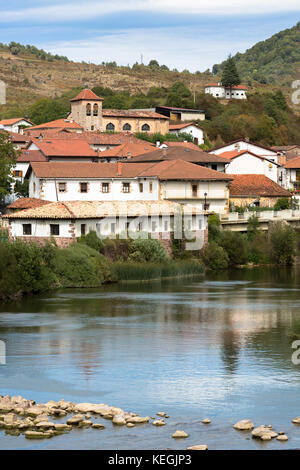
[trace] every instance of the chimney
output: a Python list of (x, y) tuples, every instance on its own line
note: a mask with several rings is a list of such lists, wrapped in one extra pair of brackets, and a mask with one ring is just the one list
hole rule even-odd
[(160, 141), (156, 141), (156, 147), (160, 147)]
[(117, 163), (117, 176), (121, 176), (122, 174), (122, 163), (123, 162), (119, 161)]

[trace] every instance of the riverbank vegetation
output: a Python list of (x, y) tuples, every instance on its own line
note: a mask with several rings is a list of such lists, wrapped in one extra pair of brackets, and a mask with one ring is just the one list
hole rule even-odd
[(209, 243), (201, 250), (201, 257), (206, 268), (216, 270), (225, 269), (250, 264), (248, 263), (259, 264), (291, 265), (295, 262), (299, 251), (300, 233), (298, 228), (294, 228), (290, 225), (282, 221), (272, 224), (269, 230), (265, 232), (259, 230), (258, 218), (254, 215), (249, 218), (247, 232), (243, 233), (224, 230), (221, 230), (219, 218), (216, 214), (209, 216)]

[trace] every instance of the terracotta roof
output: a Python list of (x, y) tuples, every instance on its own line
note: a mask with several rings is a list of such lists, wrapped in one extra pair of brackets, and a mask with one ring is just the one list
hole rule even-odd
[[(106, 202), (100, 201), (70, 201), (66, 202), (54, 202), (38, 208), (25, 210), (5, 215), (3, 218), (16, 219), (87, 219), (100, 218), (114, 214), (134, 217), (144, 215), (165, 215), (174, 214), (182, 211), (181, 204), (168, 201), (125, 201), (127, 202), (113, 201)], [(204, 211), (191, 205), (185, 205), (185, 214), (205, 213)]]
[(299, 169), (300, 167), (300, 156), (298, 156), (296, 157), (291, 159), (286, 163), (285, 168), (290, 169)]
[(56, 162), (48, 162), (46, 163), (32, 162), (31, 167), (37, 178), (59, 178), (63, 179), (72, 178), (80, 179), (107, 178), (134, 178), (150, 176), (157, 177), (161, 179), (181, 180), (185, 179), (192, 180), (231, 180), (231, 177), (224, 173), (213, 170), (184, 161), (180, 160), (174, 160), (155, 163), (130, 163), (125, 162), (115, 163)]
[(19, 163), (25, 162), (23, 163), (30, 162), (45, 162), (47, 161), (46, 157), (42, 154), (40, 150), (22, 150), (21, 154), (18, 156), (17, 161)]
[(152, 152), (154, 147), (153, 148), (153, 144), (141, 141), (141, 143), (131, 143), (127, 142), (121, 145), (113, 146), (115, 147), (105, 151), (99, 152), (99, 156), (104, 158), (109, 157), (128, 157), (128, 158), (144, 154), (147, 152)]
[(46, 205), (46, 204), (50, 204), (52, 202), (39, 199), (31, 198), (19, 198), (14, 202), (5, 207), (8, 209), (31, 209)]
[[(210, 83), (205, 85), (205, 87), (217, 87), (228, 88), (228, 89), (231, 87), (223, 87), (223, 86), (220, 82), (216, 82), (214, 83)], [(230, 88), (234, 89), (241, 90), (246, 90), (248, 89), (247, 86), (241, 85), (235, 85)]]
[(203, 151), (197, 145), (191, 142), (178, 142), (168, 141), (164, 141), (163, 144), (165, 144), (169, 147), (183, 147), (198, 151)]
[(164, 116), (155, 112), (151, 111), (141, 110), (125, 110), (107, 109), (103, 109), (102, 113), (104, 117), (122, 117), (126, 118), (126, 117), (130, 118), (159, 119), (170, 119), (166, 116)]
[(232, 151), (229, 151), (219, 154), (219, 156), (232, 160), (236, 158), (245, 154), (251, 155), (262, 160), (266, 160), (275, 165), (280, 166), (280, 165), (275, 162), (264, 156), (258, 155), (248, 150), (244, 150), (238, 151), (240, 150), (236, 150)]
[(93, 157), (97, 158), (98, 154), (92, 149), (86, 140), (80, 139), (73, 140), (59, 139), (42, 139), (44, 140), (37, 139), (33, 139), (33, 143), (40, 149), (42, 153), (48, 157), (53, 157), (57, 156), (64, 157)]
[(175, 110), (182, 111), (187, 111), (197, 113), (201, 112), (202, 114), (203, 112), (203, 110), (196, 109), (182, 108), (178, 107), (162, 106), (158, 106), (155, 108), (161, 108), (171, 110), (177, 111)]
[(33, 124), (29, 119), (21, 117), (22, 118), (17, 118), (5, 119), (0, 121), (0, 125), (12, 125), (17, 123), (23, 120), (30, 123), (31, 124)]
[(94, 101), (103, 101), (103, 97), (102, 99), (89, 89), (85, 88), (87, 89), (82, 90), (76, 97), (70, 100), (71, 102), (76, 101), (86, 100), (89, 101), (89, 100)]
[(230, 193), (230, 197), (235, 196), (250, 196), (291, 197), (291, 193), (284, 189), (276, 183), (271, 180), (264, 175), (260, 174), (246, 174), (242, 175), (229, 175), (234, 178), (229, 187)]
[(59, 119), (57, 120), (51, 121), (49, 122), (34, 126), (33, 126), (23, 130), (29, 133), (30, 133), (35, 130), (42, 129), (79, 129), (77, 130), (83, 129), (81, 126), (74, 121), (65, 119)]
[(191, 126), (197, 127), (199, 127), (194, 124), (194, 122), (189, 122), (185, 123), (175, 124), (171, 125), (170, 123), (169, 129), (172, 130), (179, 130), (187, 127), (193, 125)]
[[(30, 137), (26, 135), (12, 132), (8, 132), (9, 135), (12, 142), (19, 143), (25, 143), (30, 141)], [(6, 132), (8, 131), (3, 131), (3, 129), (0, 129), (0, 132)]]
[(176, 160), (178, 159), (187, 161), (193, 163), (220, 163), (229, 164), (230, 162), (229, 160), (214, 154), (207, 153), (199, 149), (191, 149), (184, 146), (172, 146), (165, 149), (158, 148), (152, 151), (140, 156), (135, 157), (128, 161), (128, 163), (134, 162), (139, 163), (146, 162), (156, 162), (168, 160)]

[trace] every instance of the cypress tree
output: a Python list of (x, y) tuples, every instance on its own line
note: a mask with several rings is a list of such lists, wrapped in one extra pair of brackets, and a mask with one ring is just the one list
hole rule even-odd
[(232, 87), (240, 84), (241, 80), (237, 70), (236, 65), (233, 58), (230, 55), (225, 63), (222, 75), (221, 81), (223, 86), (226, 87), (230, 88), (230, 99), (231, 97), (232, 91)]

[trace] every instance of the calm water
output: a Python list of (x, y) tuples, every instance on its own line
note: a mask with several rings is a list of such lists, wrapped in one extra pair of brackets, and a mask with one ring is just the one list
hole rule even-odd
[[(0, 431), (0, 448), (137, 449), (183, 449), (192, 444), (208, 444), (210, 449), (300, 448), (300, 428), (293, 425), (290, 419), (300, 415), (300, 366), (293, 365), (291, 361), (293, 334), (300, 333), (300, 270), (271, 270), (236, 271), (199, 279), (112, 287), (94, 290), (65, 290), (41, 297), (26, 299), (17, 304), (3, 306), (0, 310), (0, 339), (7, 342), (7, 366), (0, 366), (0, 394), (19, 394), (40, 402), (64, 398), (78, 402), (102, 402), (144, 415), (152, 416), (159, 411), (166, 411), (170, 416), (167, 427), (159, 428), (149, 425), (142, 425), (132, 429), (113, 427), (110, 421), (103, 421), (107, 427), (105, 431), (80, 430), (45, 441), (27, 441), (23, 436), (11, 437)], [(256, 425), (272, 424), (276, 431), (286, 431), (290, 440), (284, 444), (276, 441), (260, 443), (249, 438), (249, 434), (239, 433), (231, 428), (235, 421), (250, 417)], [(191, 435), (188, 439), (176, 441), (170, 437), (176, 429), (183, 429)], [(205, 426), (200, 420), (209, 416), (213, 422)]]

